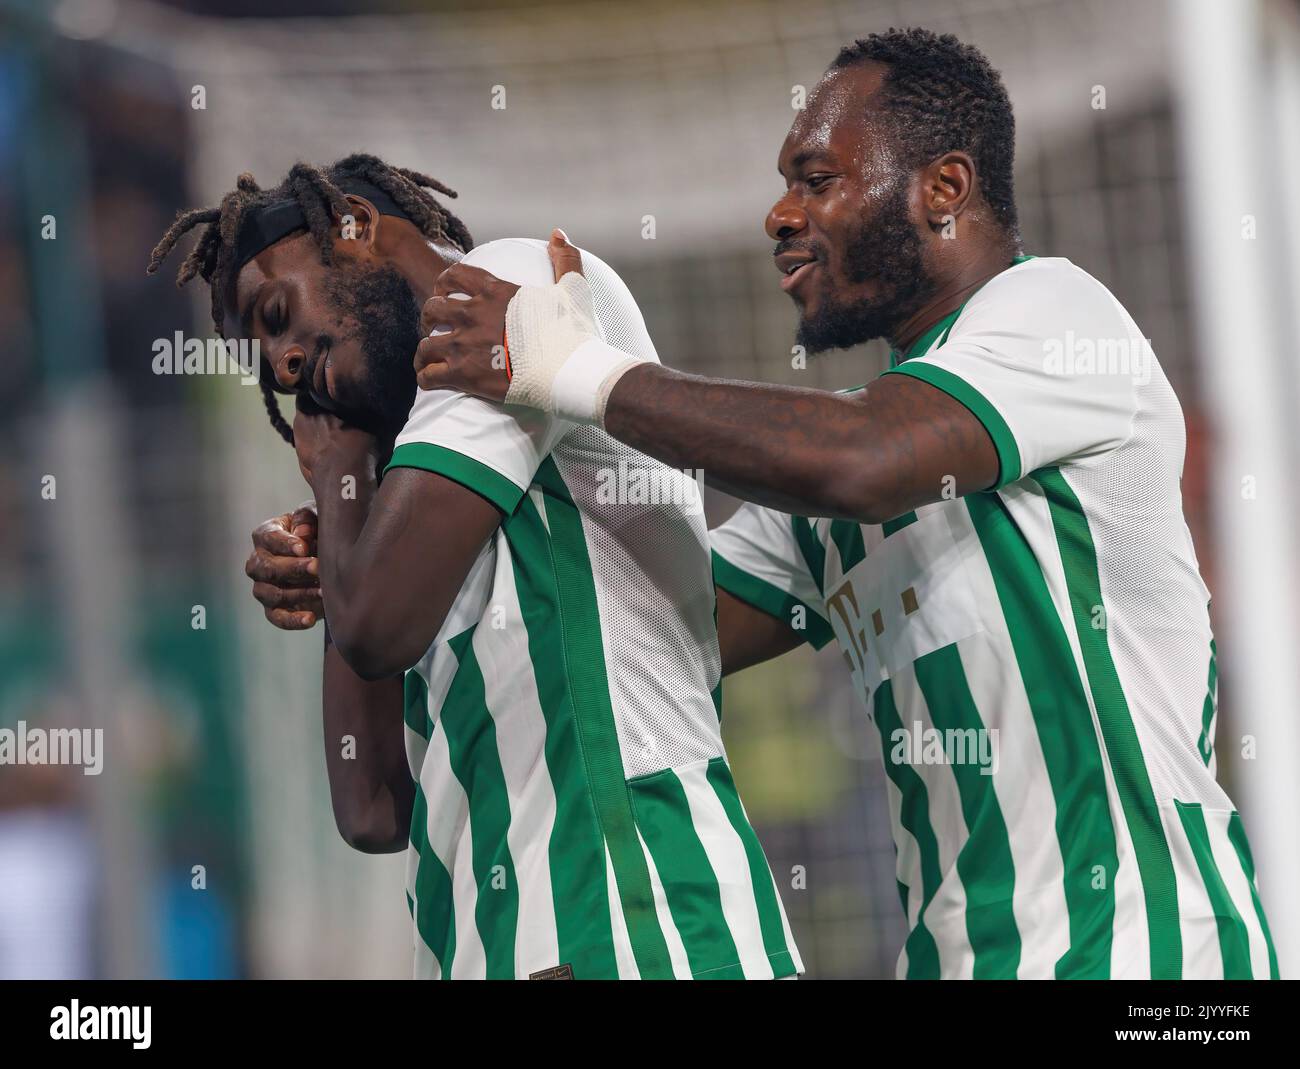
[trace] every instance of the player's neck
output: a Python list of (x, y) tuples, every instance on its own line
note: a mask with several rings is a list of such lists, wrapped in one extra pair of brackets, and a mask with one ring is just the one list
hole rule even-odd
[(893, 348), (904, 353), (933, 326), (958, 309), (981, 287), (993, 277), (1010, 267), (1019, 250), (1013, 245), (999, 243), (982, 251), (971, 259), (958, 261), (951, 273), (939, 280), (935, 293), (920, 309), (892, 331), (887, 339)]
[(417, 302), (421, 306), (433, 295), (438, 278), (446, 268), (463, 258), (463, 253), (447, 245), (437, 245), (423, 238), (418, 245), (411, 248), (408, 253), (400, 258), (397, 265), (409, 284)]

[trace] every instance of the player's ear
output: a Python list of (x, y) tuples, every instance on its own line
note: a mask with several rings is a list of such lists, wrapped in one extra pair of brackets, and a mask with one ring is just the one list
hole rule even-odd
[(975, 171), (973, 161), (965, 152), (953, 151), (944, 154), (931, 162), (922, 172), (922, 187), (926, 219), (932, 230), (940, 230), (961, 214), (967, 205), (973, 191)]
[(381, 214), (370, 201), (364, 197), (353, 194), (345, 194), (350, 209), (347, 214), (334, 213), (335, 240), (360, 241), (367, 250), (373, 249), (377, 240), (382, 218)]

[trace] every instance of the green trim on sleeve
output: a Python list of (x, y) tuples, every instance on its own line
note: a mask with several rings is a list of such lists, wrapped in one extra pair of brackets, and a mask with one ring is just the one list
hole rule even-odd
[(470, 489), (492, 503), (507, 516), (512, 515), (525, 491), (503, 475), (481, 462), (446, 447), (424, 442), (410, 442), (397, 447), (384, 472), (403, 467), (416, 468), (442, 475)]
[(793, 608), (801, 605), (805, 610), (806, 627), (803, 631), (807, 642), (819, 651), (834, 638), (832, 628), (813, 608), (794, 596), (732, 564), (714, 550), (712, 554), (713, 576), (716, 585), (739, 599), (789, 625)]
[(825, 567), (826, 548), (816, 532), (814, 522), (807, 517), (793, 516), (786, 517), (790, 522), (797, 546), (812, 579), (820, 595), (825, 596)]
[(985, 428), (993, 441), (999, 460), (999, 478), (992, 489), (999, 489), (1021, 478), (1021, 459), (1014, 435), (997, 409), (974, 387), (957, 375), (940, 366), (920, 360), (912, 360), (888, 370), (883, 374), (906, 374), (926, 382), (957, 400), (972, 412)]
[(891, 520), (885, 521), (882, 525), (883, 536), (887, 538), (898, 531), (916, 522), (918, 518), (913, 510)]

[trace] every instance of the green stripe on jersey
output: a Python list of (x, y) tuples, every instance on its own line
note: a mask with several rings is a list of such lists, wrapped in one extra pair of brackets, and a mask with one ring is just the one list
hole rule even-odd
[(515, 943), (518, 920), (518, 885), (507, 839), (511, 818), (508, 793), (497, 744), (495, 721), (487, 713), (483, 679), (472, 645), (473, 627), (448, 642), (460, 663), (438, 720), (446, 736), (451, 767), (469, 799), (473, 867), (477, 886), (475, 921), (486, 955), (486, 979), (510, 979), (515, 977)]
[(1180, 979), (1182, 974), (1182, 946), (1174, 866), (1135, 727), (1108, 644), (1107, 632), (1092, 625), (1095, 608), (1103, 605), (1097, 559), (1087, 519), (1080, 502), (1059, 469), (1046, 468), (1032, 474), (1047, 496), (1088, 680), (1117, 791), (1134, 847), (1147, 911), (1152, 979)]
[(777, 977), (795, 972), (791, 948), (787, 946), (779, 901), (771, 872), (757, 837), (744, 812), (731, 772), (724, 757), (716, 757), (708, 763), (707, 779), (723, 807), (732, 828), (744, 846), (758, 911), (765, 952), (772, 963)]
[(859, 563), (864, 559), (866, 555), (861, 527), (855, 522), (844, 520), (833, 520), (830, 526), (830, 537), (837, 547), (841, 561), (841, 574), (846, 575)]
[(928, 792), (920, 776), (910, 764), (891, 760), (892, 738), (902, 727), (892, 693), (892, 682), (886, 679), (876, 690), (874, 702), (875, 719), (882, 738), (885, 771), (901, 794), (900, 825), (913, 837), (919, 850), (923, 895), (918, 915), (905, 944), (908, 961), (907, 978), (912, 979), (939, 979), (941, 967), (937, 945), (925, 922), (925, 911), (937, 892), (942, 881), (937, 840), (929, 820)]
[(439, 962), (442, 978), (449, 980), (456, 950), (454, 899), (450, 874), (431, 848), (427, 835), (427, 802), (421, 788), (417, 784), (412, 811), (410, 840), (418, 858), (413, 911), (417, 931), (421, 939)]
[(409, 729), (427, 741), (430, 737), (431, 727), (427, 706), (428, 700), (427, 684), (415, 669), (411, 669), (404, 676), (404, 722)]
[[(951, 764), (968, 833), (955, 863), (966, 897), (966, 928), (974, 956), (973, 979), (1015, 979), (1020, 960), (1021, 942), (1012, 907), (1015, 872), (1008, 833), (991, 777), (973, 761)], [(966, 738), (975, 738), (985, 727), (972, 696), (957, 645), (949, 645), (919, 658), (913, 666), (934, 727), (947, 735), (949, 731), (971, 732)]]
[(508, 517), (512, 512), (525, 492), (507, 478), (488, 466), (463, 454), (441, 446), (423, 442), (410, 442), (396, 448), (384, 472), (401, 467), (415, 468), (442, 475), (469, 488), (495, 505)]
[(808, 569), (819, 592), (825, 596), (825, 547), (816, 532), (812, 521), (805, 517), (790, 516), (796, 541)]
[(502, 527), (512, 554), (514, 575), (542, 712), (546, 723), (544, 753), (553, 788), (556, 809), (548, 850), (560, 963), (571, 964), (577, 979), (618, 977), (605, 860), (605, 846), (587, 784), (586, 770), (567, 676), (563, 635), (553, 624), (559, 617), (559, 596), (548, 536), (533, 499), (525, 497), (516, 513)]
[(974, 493), (963, 498), (976, 531), (993, 578), (1039, 740), (1056, 807), (1055, 826), (1064, 868), (1064, 891), (1069, 917), (1070, 947), (1055, 964), (1057, 978), (1109, 978), (1115, 904), (1114, 886), (1119, 862), (1101, 753), (1084, 687), (1065, 632), (1040, 567), (1005, 504), (996, 493)]
[(595, 584), (579, 513), (552, 458), (548, 457), (539, 468), (535, 480), (545, 491), (548, 528), (551, 534), (567, 672), (580, 745), (587, 765), (590, 788), (599, 825), (607, 843), (634, 956), (643, 979), (673, 978), (666, 941), (659, 925), (648, 868), (641, 849), (623, 769), (605, 665)]
[(917, 516), (915, 512), (909, 512), (891, 520), (885, 521), (882, 525), (882, 532), (884, 537), (888, 537), (896, 532), (905, 528), (917, 520)]
[(716, 585), (737, 598), (779, 620), (794, 630), (794, 609), (802, 606), (804, 621), (804, 637), (814, 648), (821, 649), (834, 639), (833, 630), (819, 613), (796, 597), (737, 567), (718, 554), (716, 550), (712, 553), (713, 576)]
[(1234, 811), (1229, 818), (1228, 827), (1228, 836), (1246, 874), (1256, 915), (1265, 939), (1269, 960), (1270, 978), (1275, 980), (1279, 978), (1279, 972), (1276, 953), (1266, 917), (1258, 892), (1253, 858), (1240, 816)]
[(1198, 750), (1208, 768), (1213, 755), (1213, 745), (1211, 733), (1215, 711), (1217, 706), (1217, 658), (1215, 641), (1211, 638), (1207, 690), (1202, 709), (1202, 728), (1198, 743)]
[(1175, 799), (1174, 803), (1190, 846), (1215, 917), (1225, 979), (1252, 979), (1248, 936), (1245, 924), (1233, 903), (1213, 855), (1203, 809), (1201, 803), (1184, 803)]
[[(684, 943), (692, 973), (699, 978), (722, 979), (744, 979), (737, 948), (725, 918), (717, 878), (693, 822), (685, 789), (675, 773), (669, 769), (628, 781), (628, 787), (636, 812), (637, 822), (664, 889), (673, 922)], [(719, 960), (728, 964), (721, 969), (716, 964)]]

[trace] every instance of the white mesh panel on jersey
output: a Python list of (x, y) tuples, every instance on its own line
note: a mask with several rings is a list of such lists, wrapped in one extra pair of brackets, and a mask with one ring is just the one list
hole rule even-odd
[(1180, 484), (1185, 446), (1185, 428), (1180, 405), (1159, 364), (1153, 358), (1151, 379), (1138, 387), (1138, 405), (1131, 436), (1119, 450), (1093, 462), (1069, 466), (1068, 478), (1086, 512), (1098, 559), (1109, 645), (1145, 756), (1157, 804), (1175, 799), (1221, 809), (1232, 805), (1206, 768), (1197, 748), (1208, 678), (1210, 630), (1206, 608), (1208, 597), (1182, 511)]
[[(625, 772), (629, 778), (716, 757), (723, 752), (717, 715), (711, 696), (721, 671), (714, 619), (714, 598), (706, 521), (693, 480), (621, 443), (597, 427), (576, 427), (566, 433), (551, 454), (581, 514), (596, 585), (610, 687)], [(636, 357), (658, 361), (636, 301), (611, 268), (584, 252), (584, 273), (590, 284), (598, 324), (606, 342)], [(616, 484), (620, 463), (630, 472), (643, 471), (668, 503), (627, 503), (625, 494), (609, 502), (608, 488)]]

